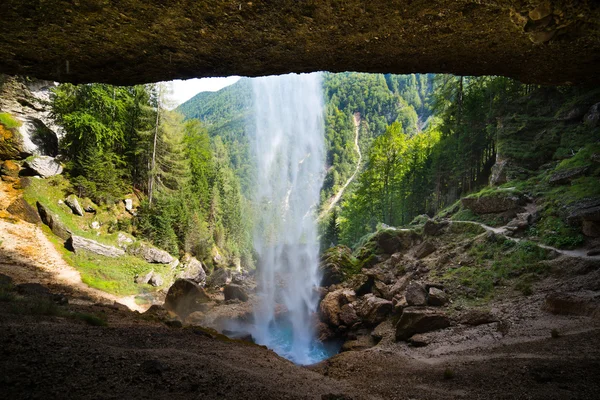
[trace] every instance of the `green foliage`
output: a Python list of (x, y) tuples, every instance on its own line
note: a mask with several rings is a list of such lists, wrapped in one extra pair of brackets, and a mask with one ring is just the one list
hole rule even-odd
[(15, 119), (8, 113), (0, 113), (0, 124), (4, 125), (5, 128), (11, 129), (20, 127), (22, 125), (21, 122)]

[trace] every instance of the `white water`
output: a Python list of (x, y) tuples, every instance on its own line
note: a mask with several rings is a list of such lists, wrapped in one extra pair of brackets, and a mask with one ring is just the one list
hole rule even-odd
[[(260, 302), (255, 308), (255, 325), (253, 335), (256, 341), (271, 348), (281, 355), (299, 364), (307, 364), (318, 361), (323, 357), (315, 338), (313, 315), (318, 304), (318, 295), (315, 289), (319, 286), (318, 261), (319, 247), (317, 237), (316, 212), (323, 180), (324, 156), (324, 133), (322, 81), (320, 73), (298, 75), (294, 74), (253, 79), (253, 87), (255, 111), (255, 129), (254, 146), (258, 171), (256, 192), (258, 205), (257, 226), (254, 243), (259, 259), (259, 278), (258, 283)], [(286, 310), (276, 309), (276, 304), (282, 304)]]

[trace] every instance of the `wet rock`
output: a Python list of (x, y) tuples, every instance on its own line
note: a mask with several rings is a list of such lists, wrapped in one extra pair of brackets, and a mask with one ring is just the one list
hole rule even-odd
[(61, 174), (63, 172), (63, 168), (53, 157), (47, 156), (35, 156), (31, 159), (28, 159), (25, 163), (26, 166), (35, 172), (35, 173), (43, 178), (47, 178), (53, 176)]
[(15, 179), (19, 177), (19, 172), (22, 168), (12, 160), (6, 160), (1, 164), (0, 169), (0, 175), (11, 177)]
[(327, 323), (333, 327), (337, 327), (343, 324), (340, 314), (341, 314), (341, 308), (346, 304), (356, 301), (356, 296), (355, 292), (349, 289), (339, 289), (327, 294), (320, 304), (320, 316), (322, 321)]
[(427, 292), (423, 286), (420, 283), (412, 281), (407, 287), (405, 293), (405, 297), (406, 301), (409, 306), (425, 306), (427, 303)]
[(128, 252), (131, 254), (139, 257), (150, 263), (169, 264), (175, 261), (175, 258), (171, 256), (168, 252), (164, 251), (146, 243), (140, 243), (139, 246), (131, 247), (128, 248)]
[(407, 307), (404, 310), (396, 326), (396, 340), (405, 340), (418, 333), (424, 333), (441, 329), (450, 326), (450, 320), (445, 314), (437, 309), (426, 307)]
[(72, 194), (65, 199), (65, 203), (72, 211), (75, 215), (82, 216), (84, 215), (84, 211), (79, 202), (76, 196)]
[(354, 303), (349, 303), (343, 305), (340, 309), (339, 317), (342, 324), (349, 327), (353, 326), (355, 323), (359, 322), (359, 319), (354, 308)]
[(502, 213), (502, 212), (514, 210), (519, 210), (527, 202), (524, 196), (511, 190), (505, 189), (499, 189), (494, 192), (478, 197), (466, 197), (461, 199), (462, 205), (476, 214)]
[(187, 279), (192, 281), (202, 286), (204, 286), (206, 282), (206, 274), (202, 263), (190, 254), (186, 253), (181, 259), (181, 263), (182, 271), (178, 274), (178, 278)]
[(436, 246), (432, 244), (432, 243), (428, 241), (424, 241), (424, 242), (417, 246), (414, 253), (416, 258), (421, 259), (426, 257), (436, 251)]
[(600, 249), (593, 249), (587, 252), (588, 257), (589, 256), (593, 256), (600, 255)]
[(67, 245), (76, 253), (81, 251), (85, 251), (96, 254), (108, 257), (116, 258), (124, 255), (125, 253), (123, 250), (115, 247), (102, 244), (93, 240), (74, 235), (71, 235), (68, 240)]
[(429, 288), (428, 299), (428, 304), (432, 306), (442, 306), (448, 303), (449, 300), (448, 297), (444, 291), (434, 287), (430, 287), (432, 288)]
[(8, 212), (12, 215), (20, 219), (30, 223), (36, 224), (42, 222), (40, 217), (37, 211), (31, 206), (22, 198), (18, 198), (9, 205), (6, 210)]
[(168, 310), (174, 312), (182, 318), (186, 317), (191, 313), (198, 310), (203, 303), (207, 303), (211, 300), (204, 290), (194, 282), (183, 279), (177, 279), (173, 285), (169, 289), (165, 300), (164, 307)]
[(600, 319), (600, 300), (590, 297), (566, 293), (557, 292), (546, 296), (542, 309), (553, 314), (564, 315), (575, 315), (588, 316), (593, 318)]
[(570, 182), (574, 179), (579, 177), (585, 174), (588, 169), (588, 166), (583, 166), (557, 172), (551, 175), (548, 181), (551, 184), (557, 185), (566, 184)]
[(171, 319), (166, 321), (165, 320), (165, 325), (169, 326), (168, 327), (177, 329), (178, 328), (182, 328), (183, 324), (182, 323), (179, 319)]
[(48, 226), (55, 235), (65, 240), (69, 239), (71, 235), (69, 231), (59, 219), (57, 215), (50, 211), (50, 209), (43, 205), (39, 201), (36, 204), (38, 211), (40, 217), (43, 223)]
[(245, 291), (240, 285), (233, 284), (229, 284), (224, 287), (224, 292), (223, 290), (224, 296), (226, 301), (236, 299), (245, 302), (249, 299), (248, 295)]
[(231, 271), (225, 268), (219, 268), (215, 269), (206, 282), (206, 285), (212, 287), (221, 287), (226, 285), (230, 283), (232, 279)]
[(371, 295), (367, 295), (358, 308), (358, 315), (366, 325), (374, 326), (382, 322), (391, 314), (393, 306), (391, 301)]

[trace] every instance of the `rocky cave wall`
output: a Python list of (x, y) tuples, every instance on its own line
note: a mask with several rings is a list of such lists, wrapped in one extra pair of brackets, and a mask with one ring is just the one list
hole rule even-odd
[(205, 76), (245, 75), (250, 76), (321, 70), (399, 73), (426, 72), (445, 72), (464, 75), (507, 75), (526, 82), (548, 84), (597, 84), (600, 80), (597, 67), (600, 60), (600, 6), (597, 1), (483, 0), (395, 0), (255, 0), (251, 1), (181, 0), (176, 2), (127, 0), (3, 0), (0, 7), (0, 73), (60, 81), (126, 84)]

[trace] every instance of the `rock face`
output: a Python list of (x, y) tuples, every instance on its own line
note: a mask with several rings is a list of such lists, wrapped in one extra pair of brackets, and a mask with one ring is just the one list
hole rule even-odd
[(26, 166), (35, 172), (35, 173), (43, 178), (47, 178), (53, 176), (61, 174), (63, 172), (63, 168), (53, 157), (47, 156), (37, 156), (32, 159), (25, 162)]
[(7, 210), (10, 214), (27, 222), (36, 224), (42, 222), (38, 214), (35, 209), (26, 202), (23, 198), (19, 198), (11, 203), (7, 208)]
[(396, 326), (396, 340), (406, 340), (415, 334), (420, 333), (424, 333), (445, 328), (450, 326), (450, 321), (445, 315), (445, 314), (436, 309), (425, 307), (407, 307), (404, 310)]
[[(0, 73), (34, 76), (55, 81), (87, 82), (91, 81), (125, 85), (192, 77), (237, 75), (252, 76), (323, 70), (404, 73), (436, 71), (464, 75), (507, 75), (523, 81), (549, 84), (584, 83), (593, 84), (599, 82), (596, 66), (599, 33), (596, 26), (600, 13), (592, 1), (580, 2), (576, 8), (566, 1), (541, 2), (550, 4), (551, 16), (550, 20), (532, 18), (540, 2), (507, 0), (456, 2), (436, 0), (408, 3), (401, 7), (384, 0), (372, 0), (367, 9), (359, 2), (337, 7), (321, 2), (290, 2), (274, 8), (261, 1), (232, 4), (200, 0), (188, 3), (172, 3), (132, 2), (125, 11), (116, 3), (97, 4), (73, 7), (57, 0), (42, 1), (34, 7), (24, 7), (20, 0), (5, 0), (0, 25), (19, 27), (5, 30), (0, 48)], [(367, 49), (370, 55), (358, 61), (354, 55)], [(107, 60), (109, 67), (100, 68), (96, 60)], [(427, 49), (415, 56), (414, 48)], [(359, 35), (353, 35), (357, 26), (361, 26)], [(38, 29), (42, 26), (46, 28), (41, 36)], [(477, 24), (465, 23), (465, 17)], [(119, 24), (119, 29), (114, 29), (113, 21)], [(266, 49), (264, 43), (274, 43)]]
[(124, 251), (118, 248), (111, 246), (105, 245), (93, 240), (74, 235), (72, 235), (69, 239), (67, 243), (73, 250), (75, 252), (85, 251), (96, 254), (108, 257), (116, 258), (124, 255), (126, 253)]
[(75, 195), (70, 195), (65, 199), (65, 203), (73, 212), (75, 214), (79, 216), (83, 216), (84, 215), (84, 211)]
[(164, 307), (168, 310), (174, 312), (182, 318), (184, 319), (191, 313), (201, 309), (201, 305), (209, 302), (210, 298), (202, 288), (193, 282), (185, 279), (177, 279), (173, 285), (169, 289), (165, 300)]
[(477, 214), (499, 213), (511, 210), (519, 209), (525, 204), (525, 200), (523, 196), (508, 190), (499, 190), (494, 193), (477, 198), (478, 197), (470, 197), (462, 198), (461, 202), (463, 206)]
[(59, 219), (57, 215), (50, 211), (47, 207), (43, 205), (38, 201), (36, 204), (38, 211), (40, 217), (43, 223), (47, 225), (52, 231), (55, 235), (67, 241), (70, 238), (71, 234), (68, 230), (62, 223)]
[(190, 254), (185, 254), (181, 260), (181, 265), (183, 269), (178, 275), (179, 278), (186, 279), (190, 280), (200, 285), (200, 286), (204, 286), (206, 282), (206, 274), (204, 269), (202, 263)]
[(224, 293), (225, 300), (231, 300), (236, 299), (244, 302), (248, 301), (248, 295), (245, 291), (240, 285), (233, 284), (229, 284), (224, 287), (223, 293)]
[(169, 264), (177, 260), (167, 252), (146, 243), (143, 243), (138, 246), (134, 248), (130, 247), (127, 249), (130, 253), (139, 257), (150, 263)]

